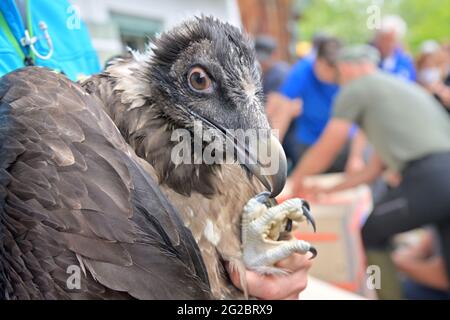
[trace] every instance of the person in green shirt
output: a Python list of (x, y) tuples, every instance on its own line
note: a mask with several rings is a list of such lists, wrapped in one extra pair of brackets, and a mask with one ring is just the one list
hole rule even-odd
[[(337, 79), (343, 87), (336, 99), (333, 108), (333, 116), (317, 144), (310, 149), (294, 170), (291, 179), (295, 194), (309, 194), (303, 184), (303, 179), (307, 176), (324, 172), (337, 155), (345, 143), (347, 133), (352, 123), (356, 123), (364, 133), (375, 150), (368, 165), (363, 171), (346, 177), (345, 181), (329, 190), (314, 190), (314, 193), (338, 191), (374, 181), (387, 169), (399, 173), (402, 181), (398, 187), (389, 191), (374, 207), (373, 211), (366, 220), (362, 229), (362, 238), (367, 254), (369, 264), (381, 262), (375, 253), (386, 252), (394, 235), (426, 225), (434, 225), (437, 231), (442, 257), (439, 263), (427, 272), (432, 279), (429, 283), (439, 283), (439, 289), (446, 293), (450, 292), (448, 280), (450, 275), (450, 121), (448, 117), (432, 96), (416, 84), (408, 83), (377, 69), (378, 53), (371, 46), (360, 45), (343, 48), (337, 58)], [(393, 288), (390, 293), (385, 290), (379, 293), (382, 298), (394, 297)], [(392, 278), (385, 277), (381, 284), (388, 286)]]

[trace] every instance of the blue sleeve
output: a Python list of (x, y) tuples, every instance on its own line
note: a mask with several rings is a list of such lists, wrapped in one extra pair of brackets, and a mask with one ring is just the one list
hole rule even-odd
[[(68, 0), (61, 0), (57, 1), (47, 0), (40, 1), (31, 1), (32, 22), (34, 30), (39, 33), (39, 21), (45, 21), (48, 26), (48, 31), (52, 39), (54, 47), (54, 52), (50, 60), (46, 60), (36, 59), (36, 64), (54, 69), (63, 71), (70, 79), (75, 80), (100, 72), (101, 68), (95, 49), (93, 47), (87, 27), (81, 19), (77, 7), (72, 5)], [(48, 52), (48, 44), (44, 41), (39, 41), (36, 46), (43, 53)]]
[[(77, 8), (73, 6), (66, 0), (42, 0), (38, 1), (30, 1), (28, 16), (32, 26), (33, 34), (39, 40), (33, 45), (41, 55), (46, 56), (51, 50), (50, 42), (46, 41), (43, 32), (40, 28), (41, 21), (45, 23), (54, 49), (52, 54), (46, 59), (34, 58), (34, 63), (39, 66), (43, 66), (63, 72), (73, 81), (99, 72), (101, 68), (96, 52), (92, 44), (86, 25), (82, 22)], [(0, 32), (0, 76), (23, 66), (23, 55), (29, 54), (29, 49), (19, 45), (25, 31), (21, 18), (13, 0), (0, 1), (0, 11), (4, 18)], [(17, 43), (16, 47), (11, 42)], [(6, 32), (12, 36), (6, 36)], [(15, 38), (14, 42), (10, 40)]]
[(300, 61), (294, 65), (281, 86), (279, 92), (290, 99), (301, 98), (303, 97), (306, 80), (307, 71), (305, 67), (306, 67), (306, 63), (304, 61)]
[(407, 67), (409, 71), (409, 79), (412, 81), (416, 81), (416, 73), (415, 66), (413, 60), (409, 57), (407, 57), (407, 59), (405, 61)]
[(398, 64), (399, 64), (398, 68), (396, 73), (408, 80), (412, 81), (416, 81), (416, 73), (414, 63), (411, 57), (406, 54), (402, 54), (400, 57)]
[(349, 131), (348, 137), (350, 138), (348, 139), (353, 139), (356, 134), (357, 134), (359, 129), (358, 127), (359, 126), (354, 123), (353, 123)]
[(14, 70), (19, 68), (24, 67), (24, 63), (16, 52), (14, 48), (4, 36), (4, 33), (0, 32), (0, 77)]

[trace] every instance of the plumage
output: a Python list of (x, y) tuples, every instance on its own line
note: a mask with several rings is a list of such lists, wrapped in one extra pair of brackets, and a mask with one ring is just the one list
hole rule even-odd
[[(225, 261), (240, 272), (244, 270), (240, 234), (241, 212), (246, 202), (268, 186), (254, 167), (245, 167), (238, 163), (222, 164), (175, 164), (171, 159), (171, 151), (176, 143), (171, 138), (175, 129), (186, 129), (192, 135), (196, 120), (219, 132), (228, 129), (270, 129), (264, 112), (260, 77), (251, 43), (237, 28), (208, 17), (201, 17), (187, 22), (162, 35), (145, 54), (134, 54), (133, 58), (116, 60), (102, 73), (90, 78), (80, 85), (44, 68), (30, 67), (13, 72), (2, 78), (0, 85), (0, 295), (9, 299), (152, 298), (180, 298), (194, 299), (243, 297), (243, 293), (232, 286), (224, 269)], [(204, 70), (213, 83), (211, 95), (196, 91), (188, 85), (188, 75), (196, 66)], [(72, 264), (84, 270), (80, 290), (67, 289), (67, 268)], [(272, 191), (276, 193), (279, 188), (275, 180)], [(190, 156), (198, 157), (194, 150)]]
[[(139, 161), (97, 102), (78, 85), (61, 76), (44, 69), (33, 67), (13, 72), (1, 80), (0, 132), (2, 153), (0, 174), (1, 178), (0, 245), (0, 293), (5, 298), (17, 299), (58, 298), (209, 298), (208, 279), (196, 245), (173, 207), (162, 194), (153, 178), (140, 167)], [(66, 287), (67, 267), (83, 263), (87, 271), (81, 282), (81, 290), (70, 290)], [(55, 91), (54, 100), (39, 99), (40, 104), (25, 109), (19, 106), (32, 99), (36, 92)], [(165, 277), (175, 274), (170, 283), (166, 283)], [(62, 101), (78, 101), (78, 106)], [(10, 93), (13, 87), (20, 97)], [(56, 119), (67, 119), (57, 125)], [(66, 159), (78, 159), (70, 162)]]

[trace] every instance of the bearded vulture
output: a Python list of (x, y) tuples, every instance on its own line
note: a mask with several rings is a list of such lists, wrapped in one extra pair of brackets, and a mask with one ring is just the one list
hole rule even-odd
[[(260, 77), (251, 42), (236, 28), (210, 17), (200, 17), (186, 22), (160, 36), (145, 53), (134, 53), (131, 58), (116, 60), (103, 72), (79, 84), (45, 68), (27, 67), (3, 76), (0, 85), (0, 299), (186, 299), (241, 298), (245, 294), (231, 285), (224, 267), (225, 261), (242, 274), (247, 268), (276, 273), (273, 263), (293, 252), (315, 251), (306, 242), (280, 239), (293, 221), (309, 220), (307, 203), (296, 201), (268, 208), (267, 195), (276, 196), (284, 185), (286, 174), (284, 152), (271, 136), (261, 142), (271, 146), (278, 162), (277, 172), (265, 173), (257, 152), (224, 132), (230, 129), (271, 129), (264, 113)], [(253, 163), (175, 163), (170, 156), (178, 141), (173, 140), (173, 133), (181, 129), (193, 136), (196, 122), (232, 142), (234, 151), (257, 160)], [(198, 157), (195, 142), (188, 158)], [(78, 268), (81, 279), (70, 284)], [(200, 152), (207, 148), (201, 141)]]

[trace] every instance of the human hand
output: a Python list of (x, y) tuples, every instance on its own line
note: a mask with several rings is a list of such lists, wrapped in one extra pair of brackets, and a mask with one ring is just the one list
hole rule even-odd
[(440, 290), (447, 291), (449, 290), (449, 282), (445, 267), (445, 262), (441, 256), (435, 256), (427, 258), (417, 256), (415, 250), (405, 249), (400, 250), (396, 250), (391, 256), (394, 263), (399, 270), (400, 271), (415, 281), (426, 286)]
[(417, 253), (416, 253), (414, 249), (410, 248), (402, 248), (394, 251), (391, 255), (392, 260), (393, 262), (400, 271), (405, 272), (409, 269), (408, 266), (413, 262), (418, 259)]
[[(308, 253), (304, 255), (296, 253), (277, 263), (276, 266), (283, 269), (292, 271), (286, 275), (264, 275), (247, 269), (245, 274), (247, 285), (248, 295), (259, 299), (268, 300), (297, 300), (300, 293), (307, 287), (307, 277), (308, 271), (312, 265), (312, 260), (310, 260), (312, 254)], [(233, 271), (228, 268), (228, 271), (233, 284), (240, 289), (242, 289), (238, 272), (237, 271)]]
[(304, 183), (304, 179), (298, 179), (292, 176), (285, 185), (289, 185), (289, 197), (298, 197), (306, 199), (309, 201), (317, 201), (331, 193), (335, 192), (335, 186), (325, 186), (317, 184)]
[(399, 186), (402, 180), (402, 178), (400, 174), (392, 171), (391, 170), (387, 170), (383, 175), (383, 178), (384, 180), (390, 187), (395, 188)]
[(272, 128), (275, 130), (275, 134), (281, 142), (283, 140), (284, 136), (287, 131), (292, 120), (296, 117), (301, 114), (302, 110), (302, 101), (298, 99), (291, 100), (278, 93), (270, 93), (267, 98), (265, 109), (266, 113)]
[(356, 156), (352, 156), (350, 157), (349, 157), (346, 164), (345, 171), (347, 174), (351, 174), (356, 173), (362, 170), (363, 170), (366, 165), (364, 160), (362, 157)]
[(304, 183), (304, 178), (302, 177), (297, 176), (294, 172), (288, 179), (286, 183), (290, 188), (290, 197), (298, 197), (305, 198), (305, 195), (304, 197), (306, 187)]

